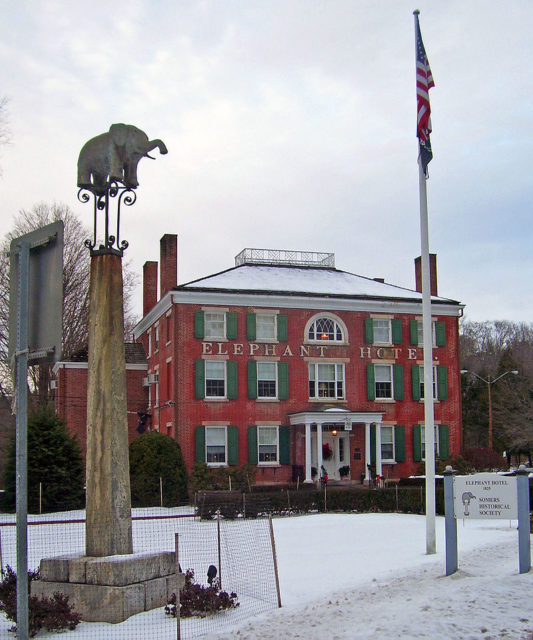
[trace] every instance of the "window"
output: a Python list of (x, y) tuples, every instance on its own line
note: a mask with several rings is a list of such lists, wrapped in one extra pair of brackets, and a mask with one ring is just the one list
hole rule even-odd
[(274, 426), (258, 426), (257, 429), (258, 457), (258, 463), (261, 464), (278, 463), (278, 427)]
[(273, 314), (256, 314), (256, 340), (277, 340), (276, 323), (276, 316)]
[(378, 319), (373, 319), (373, 330), (374, 338), (373, 342), (376, 344), (391, 344), (391, 325), (390, 320)]
[(327, 317), (318, 317), (309, 326), (307, 333), (307, 339), (310, 341), (325, 341), (344, 342), (344, 331), (339, 322), (333, 318)]
[[(425, 460), (426, 443), (425, 442), (425, 426), (421, 424), (420, 428), (421, 444), (421, 459)], [(439, 457), (439, 425), (434, 425), (434, 441), (435, 457)]]
[(226, 438), (226, 427), (210, 426), (205, 428), (205, 459), (207, 464), (216, 465), (221, 465), (226, 464), (226, 449), (227, 445)]
[(375, 379), (375, 396), (377, 398), (393, 399), (392, 369), (392, 365), (374, 365)]
[(344, 437), (340, 437), (338, 441), (339, 462), (340, 463), (346, 462), (345, 461), (345, 441)]
[[(420, 386), (420, 398), (423, 399), (424, 397), (424, 366), (419, 366)], [(433, 398), (437, 400), (437, 367), (433, 365)]]
[(152, 333), (150, 329), (148, 332), (148, 356), (149, 358), (152, 354)]
[(225, 312), (205, 312), (204, 319), (205, 324), (204, 327), (204, 339), (223, 339), (226, 337), (225, 326)]
[(257, 362), (257, 398), (277, 398), (277, 363), (267, 362)]
[(159, 348), (159, 326), (157, 323), (155, 326), (154, 334), (155, 332), (154, 343), (154, 348), (156, 352)]
[(309, 363), (309, 397), (317, 399), (327, 398), (336, 399), (340, 399), (344, 398), (344, 364), (335, 364)]
[[(446, 345), (446, 333), (445, 322), (441, 321), (432, 320), (431, 327), (432, 325), (432, 346), (434, 347)], [(423, 347), (423, 324), (422, 320), (412, 320), (410, 324), (410, 338), (411, 344)]]
[(402, 343), (402, 322), (400, 319), (380, 318), (365, 318), (365, 342), (368, 344), (389, 345)]
[(205, 398), (214, 397), (225, 397), (225, 385), (226, 361), (215, 361), (207, 360), (205, 363)]
[(394, 427), (387, 425), (381, 425), (381, 456), (382, 462), (386, 462), (390, 463), (395, 461), (394, 450)]

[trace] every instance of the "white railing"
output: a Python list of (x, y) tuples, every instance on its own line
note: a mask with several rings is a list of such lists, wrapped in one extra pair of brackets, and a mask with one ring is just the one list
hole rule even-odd
[(335, 267), (335, 253), (329, 253), (306, 251), (244, 248), (235, 258), (235, 265), (240, 266), (246, 264), (268, 264), (298, 266), (317, 267)]

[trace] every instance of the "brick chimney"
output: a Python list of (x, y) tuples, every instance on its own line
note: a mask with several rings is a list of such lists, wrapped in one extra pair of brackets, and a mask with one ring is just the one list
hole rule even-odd
[(160, 241), (160, 299), (170, 290), (177, 286), (177, 234), (165, 234)]
[(143, 317), (154, 307), (157, 302), (157, 289), (158, 263), (155, 261), (146, 261), (143, 267)]
[[(437, 275), (436, 254), (431, 253), (429, 254), (430, 272), (430, 291), (432, 296), (437, 296)], [(415, 258), (415, 275), (416, 291), (422, 292), (422, 269), (421, 256)]]

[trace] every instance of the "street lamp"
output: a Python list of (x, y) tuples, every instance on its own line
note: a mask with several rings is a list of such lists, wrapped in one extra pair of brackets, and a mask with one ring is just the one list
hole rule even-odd
[(463, 369), (459, 372), (462, 374), (470, 373), (479, 379), (487, 384), (488, 390), (489, 419), (488, 436), (488, 448), (492, 450), (492, 442), (493, 440), (492, 435), (493, 431), (492, 416), (492, 400), (491, 389), (492, 385), (505, 376), (511, 373), (514, 375), (518, 375), (519, 371), (517, 370), (511, 370), (504, 373), (495, 378), (496, 379), (491, 379), (490, 374), (486, 380), (473, 371), (467, 369)]

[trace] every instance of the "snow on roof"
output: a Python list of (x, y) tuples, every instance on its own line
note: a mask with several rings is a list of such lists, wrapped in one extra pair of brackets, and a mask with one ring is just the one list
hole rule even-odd
[[(422, 294), (416, 291), (382, 282), (373, 279), (332, 268), (314, 268), (273, 265), (251, 265), (245, 264), (179, 286), (178, 289), (191, 290), (211, 290), (249, 292), (271, 292), (298, 295), (315, 295), (353, 297), (387, 298), (417, 300), (422, 300)], [(434, 296), (435, 301), (458, 303), (451, 300)]]

